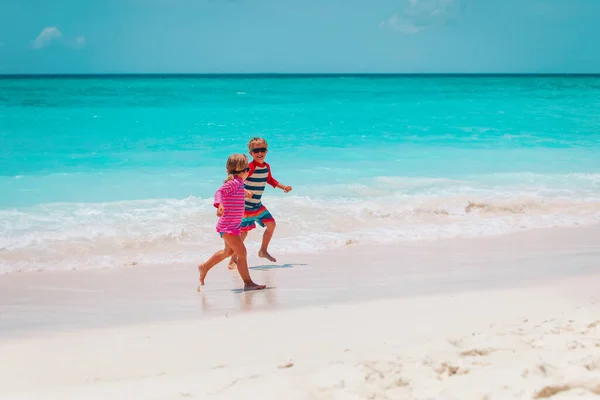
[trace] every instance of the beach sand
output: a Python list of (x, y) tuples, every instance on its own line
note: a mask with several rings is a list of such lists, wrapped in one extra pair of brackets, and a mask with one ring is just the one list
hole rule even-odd
[(272, 288), (262, 292), (240, 292), (241, 279), (222, 264), (212, 270), (201, 293), (196, 292), (196, 266), (176, 265), (169, 267), (147, 266), (52, 273), (25, 273), (0, 276), (0, 399), (242, 399), (535, 399), (600, 398), (600, 226), (575, 228), (541, 230), (490, 238), (444, 240), (374, 247), (349, 244), (347, 248), (329, 253), (283, 256), (272, 266), (251, 257), (253, 279)]

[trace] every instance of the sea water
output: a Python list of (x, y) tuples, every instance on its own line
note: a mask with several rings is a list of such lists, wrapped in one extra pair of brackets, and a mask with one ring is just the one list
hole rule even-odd
[[(149, 263), (198, 262), (223, 245), (215, 230), (216, 219), (212, 196), (225, 177), (225, 161), (231, 153), (248, 153), (247, 141), (256, 135), (268, 139), (268, 158), (274, 177), (294, 190), (287, 194), (268, 187), (262, 200), (279, 223), (270, 249), (275, 256), (293, 252), (320, 251), (359, 243), (368, 244), (495, 235), (538, 228), (600, 223), (600, 76), (90, 76), (0, 77), (0, 273), (30, 270), (112, 267)], [(249, 251), (257, 251), (262, 229), (255, 230), (247, 240)]]

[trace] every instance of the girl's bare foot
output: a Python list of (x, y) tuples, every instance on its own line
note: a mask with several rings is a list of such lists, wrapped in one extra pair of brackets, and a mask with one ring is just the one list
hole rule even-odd
[(200, 275), (199, 280), (201, 285), (203, 286), (205, 284), (204, 281), (205, 278), (207, 274), (208, 270), (205, 265), (206, 264), (201, 264), (198, 266), (198, 270)]
[(258, 256), (262, 258), (265, 258), (272, 262), (276, 262), (276, 259), (269, 254), (268, 251), (264, 250), (260, 250), (258, 253)]
[(266, 288), (266, 285), (259, 285), (251, 281), (249, 282), (245, 282), (244, 286), (244, 290), (248, 291), (253, 290), (262, 290)]
[(231, 270), (236, 270), (237, 268), (237, 257), (232, 257), (228, 265), (228, 269)]

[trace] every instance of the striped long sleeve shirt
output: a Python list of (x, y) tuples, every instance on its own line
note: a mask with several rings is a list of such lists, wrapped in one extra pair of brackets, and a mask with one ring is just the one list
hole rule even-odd
[(278, 181), (273, 178), (271, 174), (271, 170), (269, 164), (265, 162), (265, 163), (261, 165), (254, 161), (249, 163), (250, 171), (245, 183), (245, 188), (253, 193), (252, 197), (245, 200), (245, 207), (247, 210), (256, 209), (261, 206), (261, 200), (266, 184), (270, 185), (273, 187), (277, 187)]
[(215, 193), (214, 207), (218, 207), (221, 203), (224, 209), (224, 213), (219, 219), (216, 226), (216, 230), (220, 233), (228, 233), (236, 235), (240, 234), (240, 227), (244, 211), (245, 200), (244, 189), (244, 181), (237, 176), (233, 179), (228, 181)]

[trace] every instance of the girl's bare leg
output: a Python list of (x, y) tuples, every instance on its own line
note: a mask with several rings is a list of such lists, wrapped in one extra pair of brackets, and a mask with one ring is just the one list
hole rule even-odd
[(209, 270), (225, 259), (233, 254), (232, 248), (230, 247), (225, 239), (225, 236), (231, 236), (229, 235), (224, 235), (223, 238), (225, 242), (225, 246), (223, 250), (218, 251), (211, 256), (205, 263), (199, 265), (198, 269), (200, 276), (199, 281), (200, 279), (200, 285), (204, 285), (204, 280)]
[(265, 285), (259, 285), (253, 282), (250, 276), (247, 263), (247, 252), (241, 236), (237, 236), (226, 234), (223, 237), (223, 238), (228, 246), (233, 250), (237, 257), (237, 265), (238, 271), (240, 275), (244, 282), (244, 288), (247, 290), (259, 290), (267, 288)]
[[(237, 268), (236, 262), (237, 264), (237, 257), (235, 253), (234, 253), (231, 258), (229, 263), (227, 267), (231, 270), (233, 270)], [(241, 238), (244, 242), (248, 234), (248, 231), (245, 231), (241, 232)]]

